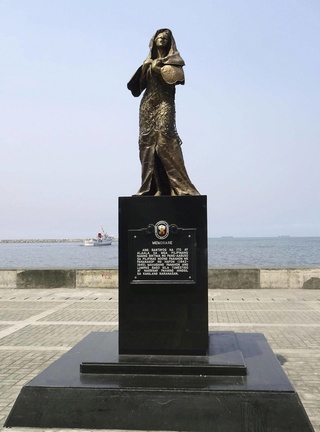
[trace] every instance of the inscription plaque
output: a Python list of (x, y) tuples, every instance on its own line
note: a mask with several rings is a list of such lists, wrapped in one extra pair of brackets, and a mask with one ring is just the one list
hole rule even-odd
[(119, 355), (206, 355), (208, 346), (208, 299), (207, 230), (206, 196), (135, 196), (119, 198)]
[(169, 225), (166, 221), (159, 221), (155, 225), (151, 224), (146, 228), (129, 230), (129, 272), (131, 284), (141, 284), (174, 283), (194, 284), (196, 271), (195, 265), (196, 247), (196, 229), (192, 228), (180, 228), (174, 224)]

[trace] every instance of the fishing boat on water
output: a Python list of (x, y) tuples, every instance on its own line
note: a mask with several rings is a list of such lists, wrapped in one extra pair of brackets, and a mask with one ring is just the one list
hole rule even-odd
[(87, 246), (104, 246), (111, 245), (112, 243), (112, 238), (106, 233), (105, 233), (103, 229), (100, 230), (102, 231), (98, 233), (96, 238), (92, 238), (84, 241), (84, 245)]

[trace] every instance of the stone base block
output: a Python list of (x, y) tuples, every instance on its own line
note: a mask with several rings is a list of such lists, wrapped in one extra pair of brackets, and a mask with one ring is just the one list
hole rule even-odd
[[(164, 367), (158, 371), (147, 366), (168, 365), (169, 359), (161, 363), (161, 358), (133, 356), (118, 356), (118, 332), (108, 333), (92, 333), (26, 385), (22, 389), (5, 423), (5, 427), (66, 428), (191, 431), (200, 432), (313, 432), (312, 426), (298, 396), (262, 334), (235, 334), (231, 332), (210, 332), (209, 356), (172, 356), (171, 363), (175, 369), (172, 374)], [(80, 364), (109, 364), (119, 365), (124, 364), (124, 369), (80, 372)], [(206, 368), (218, 368), (223, 366), (223, 374), (205, 374)], [(235, 373), (237, 367), (246, 369), (244, 374)], [(178, 369), (181, 364), (186, 368), (183, 374)], [(137, 374), (137, 364), (143, 368)], [(195, 367), (200, 367), (201, 373)]]

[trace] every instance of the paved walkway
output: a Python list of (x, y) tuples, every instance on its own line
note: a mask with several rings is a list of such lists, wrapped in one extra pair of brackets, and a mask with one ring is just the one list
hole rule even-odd
[[(117, 290), (88, 290), (72, 289), (36, 290), (8, 290), (2, 289), (0, 294), (0, 421), (2, 426), (22, 386), (92, 331), (109, 331), (117, 329), (117, 311), (118, 295)], [(316, 432), (320, 432), (320, 290), (210, 290), (209, 295), (209, 308), (210, 330), (232, 330), (238, 332), (260, 332), (264, 334), (296, 389), (303, 403)], [(26, 429), (35, 432), (40, 429)], [(13, 428), (12, 431), (24, 429)]]

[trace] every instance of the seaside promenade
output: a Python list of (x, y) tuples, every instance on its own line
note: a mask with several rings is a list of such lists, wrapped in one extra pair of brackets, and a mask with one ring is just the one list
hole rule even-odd
[[(118, 289), (79, 289), (61, 288), (59, 289), (0, 289), (0, 420), (2, 429), (5, 420), (22, 386), (34, 377), (71, 348), (85, 336), (93, 331), (109, 332), (117, 329)], [(210, 331), (221, 330), (250, 333), (263, 333), (298, 393), (316, 432), (320, 432), (320, 291), (302, 289), (214, 290), (210, 289), (209, 294), (209, 315)], [(12, 428), (11, 431), (38, 431), (39, 429)]]

